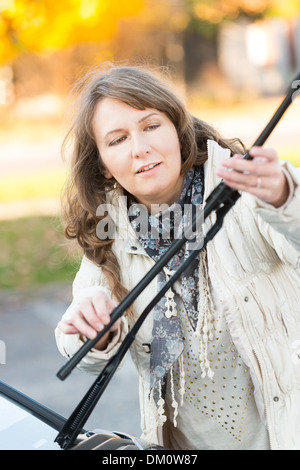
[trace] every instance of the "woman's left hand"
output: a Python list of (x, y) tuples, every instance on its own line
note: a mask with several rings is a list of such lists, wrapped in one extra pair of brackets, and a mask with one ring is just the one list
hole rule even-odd
[(246, 160), (242, 159), (242, 155), (235, 155), (231, 158), (225, 159), (221, 162), (223, 168), (217, 169), (217, 175), (222, 178), (225, 184), (239, 191), (245, 191), (270, 204), (276, 207), (282, 206), (288, 198), (289, 192), (288, 182), (279, 162), (278, 156), (275, 150), (271, 149), (265, 149), (261, 147), (254, 147), (249, 151), (254, 160)]

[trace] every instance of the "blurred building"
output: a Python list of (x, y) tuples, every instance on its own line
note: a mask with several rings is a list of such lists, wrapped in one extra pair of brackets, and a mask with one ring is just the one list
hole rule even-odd
[(273, 19), (253, 22), (245, 19), (234, 23), (230, 22), (224, 22), (220, 28), (218, 42), (218, 62), (222, 72), (236, 88), (243, 90), (250, 90), (266, 96), (283, 92), (289, 82), (300, 68), (300, 20), (288, 20), (277, 18)]

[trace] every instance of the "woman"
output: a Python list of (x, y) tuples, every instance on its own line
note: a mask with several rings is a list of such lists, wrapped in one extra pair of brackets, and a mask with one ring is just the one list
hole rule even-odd
[[(300, 300), (299, 263), (300, 257), (299, 172), (289, 163), (280, 164), (276, 152), (270, 149), (252, 148), (253, 161), (241, 160), (242, 146), (238, 141), (222, 140), (211, 127), (191, 115), (163, 79), (138, 67), (113, 67), (103, 72), (93, 72), (80, 83), (79, 108), (69, 136), (73, 138), (73, 163), (65, 214), (67, 238), (75, 238), (85, 253), (73, 286), (74, 300), (56, 328), (57, 348), (67, 357), (72, 356), (87, 338), (92, 338), (107, 324), (113, 307), (151, 268), (186, 225), (185, 208), (199, 209), (221, 178), (226, 184), (243, 192), (242, 196), (226, 217), (222, 229), (156, 306), (143, 324), (130, 351), (140, 377), (140, 400), (143, 437), (171, 449), (300, 449), (300, 365), (296, 358), (300, 335)], [(131, 309), (99, 341), (95, 347), (79, 364), (82, 369), (98, 374), (117, 349), (127, 332), (158, 290), (192, 248), (190, 241), (137, 299)], [(215, 220), (212, 214), (204, 223), (204, 233)], [(141, 230), (141, 222), (146, 218), (148, 230)]]

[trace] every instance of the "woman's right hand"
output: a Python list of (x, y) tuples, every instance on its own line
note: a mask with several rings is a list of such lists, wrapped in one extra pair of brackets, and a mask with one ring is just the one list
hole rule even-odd
[[(95, 294), (82, 300), (79, 305), (75, 306), (70, 309), (63, 315), (61, 320), (58, 324), (58, 328), (65, 334), (80, 334), (90, 339), (94, 339), (99, 331), (100, 332), (110, 321), (110, 315), (115, 305), (115, 304), (106, 292), (102, 291), (97, 291)], [(111, 333), (117, 330), (122, 319), (118, 319), (112, 326), (110, 330), (104, 335), (94, 347), (96, 349), (101, 350), (106, 349)]]

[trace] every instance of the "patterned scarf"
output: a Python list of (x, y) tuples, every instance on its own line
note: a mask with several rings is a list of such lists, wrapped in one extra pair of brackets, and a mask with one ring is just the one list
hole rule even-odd
[[(196, 209), (200, 207), (203, 201), (204, 176), (202, 167), (197, 167), (189, 172), (185, 179), (182, 192), (178, 200), (169, 208), (153, 215), (147, 212), (148, 233), (142, 233), (139, 222), (142, 210), (132, 197), (129, 198), (130, 210), (130, 222), (136, 232), (140, 243), (150, 257), (156, 262), (165, 253), (175, 238), (181, 238), (184, 228), (190, 225)], [(170, 288), (165, 297), (163, 296), (153, 310), (153, 322), (152, 341), (150, 351), (150, 389), (156, 403), (159, 407), (164, 400), (167, 373), (182, 354), (184, 347), (180, 322), (176, 309), (176, 294)], [(199, 294), (198, 284), (199, 278), (199, 257), (195, 257), (181, 276), (181, 290), (180, 294), (189, 320), (194, 331), (196, 330), (198, 316)], [(188, 240), (178, 253), (170, 260), (164, 270), (158, 274), (158, 289), (159, 291), (172, 274), (188, 256), (193, 246), (194, 240)]]

